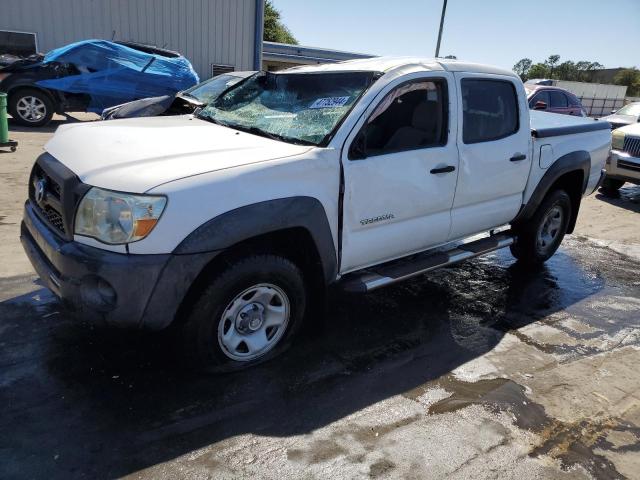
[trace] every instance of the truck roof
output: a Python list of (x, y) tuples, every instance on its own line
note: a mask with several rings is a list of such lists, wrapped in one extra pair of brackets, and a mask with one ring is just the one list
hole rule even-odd
[(319, 72), (350, 71), (363, 71), (390, 72), (388, 71), (414, 66), (418, 66), (427, 71), (472, 72), (477, 73), (496, 74), (517, 77), (517, 75), (512, 71), (484, 64), (465, 62), (450, 59), (434, 58), (408, 57), (390, 57), (386, 56), (362, 59), (358, 59), (319, 65), (310, 65), (290, 68), (282, 72), (310, 73)]

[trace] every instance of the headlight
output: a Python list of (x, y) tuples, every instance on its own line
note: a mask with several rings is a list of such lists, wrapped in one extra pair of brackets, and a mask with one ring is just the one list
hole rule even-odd
[(94, 187), (90, 189), (80, 202), (76, 215), (75, 224), (75, 234), (92, 237), (102, 242), (110, 244), (123, 244), (143, 239), (152, 231), (165, 207), (167, 200), (165, 196), (135, 195), (115, 192)]
[(621, 150), (624, 148), (624, 143), (625, 133), (619, 130), (614, 130), (612, 133), (612, 143), (611, 145), (612, 149)]

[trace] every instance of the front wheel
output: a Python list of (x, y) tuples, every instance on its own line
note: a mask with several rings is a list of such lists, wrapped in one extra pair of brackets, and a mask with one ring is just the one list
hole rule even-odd
[(605, 195), (610, 196), (616, 196), (619, 190), (625, 183), (625, 181), (612, 178), (606, 177), (602, 184), (602, 190)]
[(183, 327), (183, 342), (188, 357), (200, 368), (211, 371), (227, 371), (240, 369), (263, 362), (283, 352), (289, 345), (302, 324), (306, 305), (306, 294), (302, 272), (294, 263), (283, 257), (272, 255), (255, 255), (235, 262), (213, 278), (197, 300)]
[(49, 123), (54, 113), (54, 104), (47, 94), (37, 89), (22, 89), (10, 95), (8, 105), (8, 109), (14, 120), (18, 123), (25, 126), (36, 127), (44, 126)]
[(522, 263), (533, 265), (539, 265), (546, 261), (556, 252), (566, 233), (572, 212), (572, 207), (569, 195), (563, 190), (555, 190), (547, 195), (532, 218), (524, 225), (517, 229), (516, 241), (511, 247), (512, 254)]

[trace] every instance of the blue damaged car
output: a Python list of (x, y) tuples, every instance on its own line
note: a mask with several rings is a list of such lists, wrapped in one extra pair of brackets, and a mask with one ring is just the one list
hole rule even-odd
[(78, 111), (100, 113), (106, 108), (134, 100), (163, 95), (171, 95), (197, 84), (199, 79), (190, 62), (178, 53), (146, 45), (124, 42), (114, 42), (103, 40), (86, 40), (55, 49), (42, 56), (35, 56), (12, 63), (0, 70), (0, 91), (8, 93), (8, 109), (15, 122), (22, 125), (36, 127), (47, 125), (54, 113)]

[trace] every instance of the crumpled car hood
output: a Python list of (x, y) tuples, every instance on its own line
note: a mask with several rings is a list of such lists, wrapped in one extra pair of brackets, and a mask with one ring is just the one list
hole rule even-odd
[(83, 123), (61, 126), (44, 148), (71, 170), (86, 184), (114, 190), (138, 193), (145, 192), (158, 185), (194, 175), (297, 155), (306, 152), (311, 147), (290, 144), (231, 129), (186, 115), (174, 117), (153, 117)]

